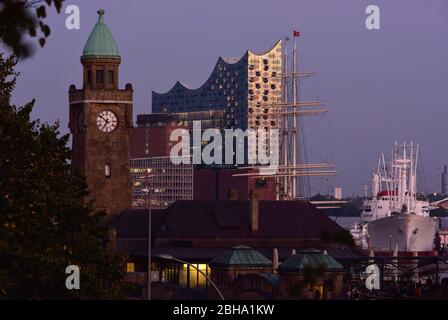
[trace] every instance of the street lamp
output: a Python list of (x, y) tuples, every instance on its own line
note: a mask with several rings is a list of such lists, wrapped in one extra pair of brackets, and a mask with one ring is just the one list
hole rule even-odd
[(390, 244), (390, 252), (392, 252), (392, 234), (389, 234)]
[(212, 285), (219, 295), (221, 299), (221, 300), (225, 300), (225, 299), (222, 293), (217, 286), (210, 278), (207, 274), (202, 271), (197, 267), (190, 263), (186, 261), (179, 259), (167, 254), (161, 254), (157, 256), (158, 258), (168, 260), (173, 260), (181, 263), (186, 264), (194, 268), (195, 269), (205, 277)]
[[(148, 262), (147, 283), (148, 288), (147, 299), (151, 301), (151, 270), (152, 272), (151, 265), (151, 244), (152, 246), (151, 240), (152, 234), (151, 230), (152, 226), (151, 220), (151, 190), (148, 186), (148, 178), (152, 178), (156, 176), (154, 175), (150, 175), (146, 174), (144, 177), (146, 181), (146, 188), (141, 189), (141, 190), (145, 195), (145, 207), (147, 208), (148, 218)], [(149, 207), (148, 204), (148, 197), (149, 199)]]

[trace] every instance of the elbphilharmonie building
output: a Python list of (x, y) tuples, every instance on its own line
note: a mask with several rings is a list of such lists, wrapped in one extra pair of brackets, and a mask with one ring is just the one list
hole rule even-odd
[(268, 130), (279, 126), (278, 105), (281, 101), (282, 93), (282, 43), (280, 39), (272, 48), (264, 52), (258, 53), (248, 50), (242, 57), (220, 57), (207, 81), (201, 87), (193, 88), (185, 85), (178, 81), (170, 90), (165, 93), (152, 92), (152, 109), (155, 114), (164, 112), (182, 114), (184, 119), (191, 120), (202, 120), (202, 128), (234, 129), (239, 128), (245, 130), (249, 128)]

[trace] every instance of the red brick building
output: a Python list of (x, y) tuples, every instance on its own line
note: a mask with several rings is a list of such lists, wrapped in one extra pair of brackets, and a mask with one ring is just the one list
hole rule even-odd
[(196, 167), (194, 171), (194, 200), (225, 200), (229, 199), (229, 190), (233, 191), (233, 200), (249, 200), (250, 189), (257, 191), (260, 200), (275, 200), (276, 194), (276, 188), (275, 179), (271, 178), (256, 178), (249, 176), (235, 176), (252, 172), (254, 171), (250, 169), (239, 169), (234, 167), (230, 168), (222, 167)]
[[(253, 172), (249, 169), (239, 169), (235, 167), (215, 166), (195, 166), (194, 173), (194, 200), (227, 200), (229, 197), (229, 191), (232, 189), (237, 200), (247, 200), (251, 189), (256, 190), (261, 200), (275, 200), (276, 193), (275, 192), (276, 187), (274, 178), (256, 178), (248, 176), (234, 176)], [(174, 114), (158, 113), (160, 114), (143, 114), (137, 116), (137, 127), (131, 129), (130, 134), (130, 147), (131, 159), (137, 159), (157, 157), (165, 157), (170, 156), (171, 149), (176, 142), (170, 142), (170, 136), (173, 130), (180, 128), (188, 129), (188, 123)]]
[(131, 129), (130, 133), (131, 157), (132, 158), (161, 157), (170, 155), (171, 148), (176, 143), (170, 141), (170, 137), (173, 130), (180, 128), (187, 128), (183, 121), (179, 120), (176, 115), (160, 113), (162, 114), (145, 114), (137, 116), (137, 127)]
[[(155, 288), (165, 288), (159, 293), (165, 297), (166, 285), (178, 289), (194, 289), (193, 291), (183, 292), (179, 297), (185, 299), (198, 290), (206, 288), (207, 282), (204, 276), (197, 272), (197, 268), (207, 274), (212, 276), (211, 261), (219, 261), (229, 249), (243, 245), (258, 251), (272, 261), (274, 249), (278, 250), (279, 263), (283, 262), (291, 256), (293, 249), (299, 252), (305, 248), (318, 248), (323, 252), (324, 250), (337, 259), (351, 257), (356, 253), (343, 244), (328, 239), (348, 232), (308, 202), (296, 201), (258, 201), (255, 195), (250, 200), (200, 201), (177, 201), (167, 209), (154, 211), (152, 217), (152, 277)], [(133, 210), (124, 212), (113, 221), (112, 225), (116, 232), (116, 245), (118, 249), (126, 251), (129, 255), (129, 276), (147, 272), (148, 215), (146, 211)], [(193, 264), (196, 268), (183, 263), (162, 259), (160, 255), (170, 255)], [(266, 264), (258, 271), (264, 273), (273, 269)]]

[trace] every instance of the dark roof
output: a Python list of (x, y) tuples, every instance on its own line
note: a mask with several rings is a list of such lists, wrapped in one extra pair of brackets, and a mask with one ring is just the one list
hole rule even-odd
[(179, 116), (175, 114), (161, 113), (153, 113), (149, 114), (141, 114), (137, 115), (137, 123), (138, 127), (144, 127), (147, 125), (152, 126), (163, 125), (167, 125), (173, 123), (177, 123), (180, 121)]
[(332, 234), (345, 231), (342, 227), (308, 202), (302, 201), (259, 201), (259, 230), (256, 234), (251, 232), (250, 223), (250, 208), (249, 201), (216, 201), (182, 200), (176, 202), (167, 209), (169, 213), (160, 228), (156, 238), (212, 238), (217, 237), (226, 238), (238, 237), (283, 238), (320, 238), (324, 234)]
[(279, 270), (285, 272), (300, 272), (307, 268), (314, 268), (312, 269), (322, 268), (326, 271), (338, 271), (343, 270), (343, 266), (338, 262), (331, 256), (319, 250), (315, 249), (306, 249), (297, 254), (292, 256), (279, 265)]
[(223, 254), (212, 260), (210, 264), (216, 266), (235, 266), (258, 267), (267, 267), (272, 266), (272, 261), (265, 257), (262, 253), (247, 246), (239, 245), (227, 251)]
[[(117, 230), (117, 238), (148, 238), (148, 210), (144, 209), (126, 209), (120, 214), (114, 218), (108, 224), (112, 226)], [(167, 214), (166, 210), (155, 209), (151, 209), (151, 225), (152, 235), (156, 234), (164, 220)]]
[[(155, 247), (151, 249), (152, 257), (157, 259), (157, 256), (167, 254), (182, 260), (188, 261), (201, 262), (209, 262), (213, 259), (223, 255), (227, 250), (226, 248), (197, 248), (187, 247), (169, 246), (163, 247)], [(147, 258), (147, 250), (143, 250), (133, 255)]]

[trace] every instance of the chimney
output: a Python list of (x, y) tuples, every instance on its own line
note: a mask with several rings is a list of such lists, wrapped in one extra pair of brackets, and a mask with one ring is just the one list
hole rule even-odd
[(229, 189), (228, 192), (228, 200), (234, 201), (238, 200), (238, 193), (236, 189)]
[(259, 228), (259, 211), (258, 194), (253, 190), (251, 190), (249, 195), (250, 205), (250, 220), (252, 234), (258, 232)]
[(273, 260), (272, 258), (273, 266), (273, 273), (277, 273), (277, 270), (279, 266), (279, 260), (278, 249), (276, 248), (274, 248), (273, 255)]

